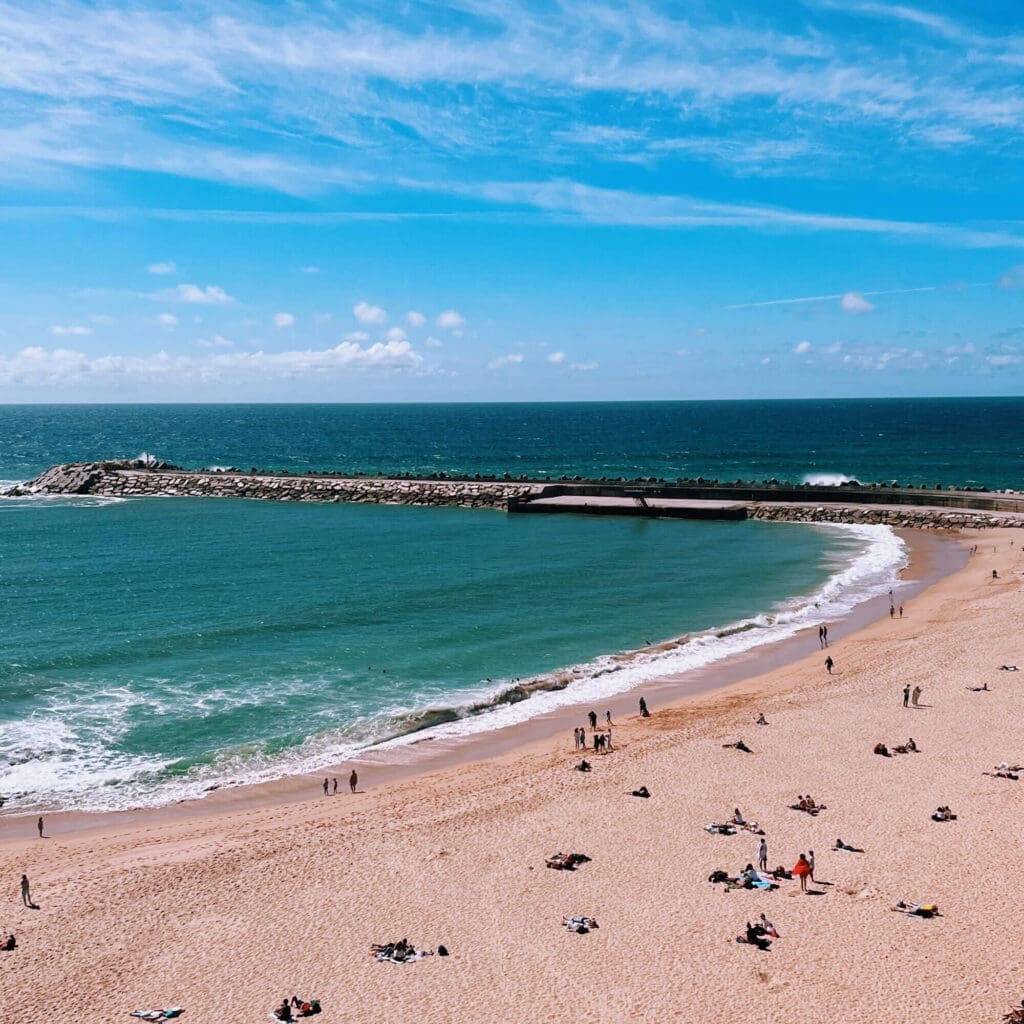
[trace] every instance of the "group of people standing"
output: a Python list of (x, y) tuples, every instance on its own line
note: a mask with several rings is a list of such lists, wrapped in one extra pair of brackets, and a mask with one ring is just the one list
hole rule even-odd
[[(349, 777), (350, 793), (357, 793), (358, 775), (354, 768)], [(322, 783), (323, 793), (326, 797), (331, 794), (331, 780), (325, 777)], [(338, 780), (335, 776), (333, 779), (333, 794), (336, 795), (338, 791)]]
[[(606, 731), (598, 732), (597, 727), (598, 717), (596, 712), (592, 710), (588, 713), (588, 718), (593, 735), (593, 748), (595, 752), (606, 752), (612, 750), (612, 720), (610, 711), (606, 711)], [(576, 750), (587, 750), (586, 726), (574, 729), (574, 741)]]

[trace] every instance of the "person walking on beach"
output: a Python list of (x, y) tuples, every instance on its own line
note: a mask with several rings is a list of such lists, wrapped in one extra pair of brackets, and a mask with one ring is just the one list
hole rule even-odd
[(323, 791), (324, 796), (328, 796), (329, 784), (328, 778), (324, 777), (322, 785)]
[(609, 730), (613, 724), (610, 710), (606, 710), (606, 723)]
[(909, 706), (909, 701), (911, 689), (909, 684), (904, 687), (903, 692), (903, 707), (906, 708)]
[(351, 773), (349, 778), (350, 792), (354, 794), (356, 793), (356, 790), (358, 781), (358, 777), (357, 773), (354, 768)]
[(44, 828), (44, 822), (42, 817), (39, 817), (37, 823), (37, 827), (39, 838), (43, 838)]
[(31, 897), (30, 888), (30, 884), (26, 874), (21, 875), (21, 893), (23, 905), (31, 909), (37, 908)]
[(597, 713), (592, 710), (588, 713), (588, 717), (590, 724), (592, 730), (596, 729), (597, 725)]
[(766, 840), (762, 837), (759, 841), (757, 849), (757, 858), (759, 870), (767, 872), (768, 853)]
[(822, 625), (822, 630), (823, 644), (824, 648), (828, 648), (828, 629), (827, 625)]
[(641, 717), (650, 717), (647, 704), (645, 698), (641, 696), (639, 699), (639, 706)]
[(828, 674), (831, 675), (834, 664), (833, 660), (831, 656), (827, 656), (825, 660), (825, 667)]
[(894, 605), (890, 604), (890, 617), (892, 620), (895, 616), (895, 609)]
[(921, 686), (915, 686), (912, 692), (911, 701), (913, 707), (919, 707), (919, 701), (922, 691)]
[(821, 649), (824, 649), (825, 644), (824, 637), (824, 626), (819, 624), (819, 629), (818, 633), (819, 637), (819, 644)]

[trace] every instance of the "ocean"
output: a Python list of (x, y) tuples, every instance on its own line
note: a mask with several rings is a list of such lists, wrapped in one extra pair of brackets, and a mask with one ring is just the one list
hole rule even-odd
[[(906, 552), (887, 528), (504, 515), (495, 511), (177, 499), (0, 499), (0, 792), (7, 812), (64, 808), (103, 810), (150, 806), (201, 796), (212, 788), (316, 770), (384, 745), (395, 752), (425, 734), (456, 737), (511, 724), (568, 703), (596, 704), (653, 677), (689, 670), (830, 620), (894, 585)], [(1024, 400), (410, 406), (0, 406), (0, 479), (23, 480), (58, 461), (152, 455), (180, 465), (419, 473), (873, 480), (1020, 487), (1024, 479), (1018, 440)], [(659, 654), (644, 646), (674, 638), (687, 641)]]

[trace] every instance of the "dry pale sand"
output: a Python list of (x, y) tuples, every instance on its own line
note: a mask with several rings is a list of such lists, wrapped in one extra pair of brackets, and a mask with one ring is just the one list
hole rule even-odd
[[(1024, 757), (1024, 675), (998, 671), (1000, 663), (1023, 662), (1020, 531), (983, 533), (966, 569), (937, 583), (908, 606), (906, 619), (877, 623), (832, 645), (837, 674), (826, 678), (815, 638), (806, 660), (723, 691), (619, 723), (616, 754), (594, 758), (592, 774), (574, 773), (572, 741), (546, 741), (501, 758), (390, 785), (380, 791), (179, 821), (80, 832), (50, 840), (9, 840), (0, 847), (0, 926), (16, 930), (20, 949), (0, 956), (0, 1021), (127, 1021), (131, 1008), (182, 1004), (186, 1022), (224, 1024), (263, 1021), (284, 993), (318, 996), (327, 1022), (692, 1021), (892, 1022), (934, 1020), (991, 1023), (1024, 994), (1019, 911), (1024, 870), (1020, 814), (1024, 785), (981, 775), (999, 761)], [(816, 850), (820, 895), (800, 896), (793, 882), (772, 893), (724, 892), (705, 880), (715, 867), (735, 872), (755, 856), (756, 837), (707, 835), (703, 823), (725, 817), (736, 805), (767, 828), (770, 861), (791, 867), (800, 851)], [(454, 955), (401, 966), (372, 962), (369, 943), (403, 937), (431, 947), (444, 942)], [(766, 954), (734, 942), (737, 932), (763, 909), (783, 935)], [(943, 917), (922, 921), (889, 911), (898, 897), (939, 903)], [(573, 874), (544, 869), (545, 856), (557, 850), (586, 852), (594, 859)], [(910, 735), (922, 753), (885, 759), (871, 754), (875, 742), (902, 743)], [(809, 793), (829, 807), (816, 819), (786, 809), (797, 793)], [(601, 928), (586, 936), (560, 927), (563, 913), (596, 916)], [(21, 909), (17, 879), (29, 873), (40, 910)], [(900, 707), (905, 682), (925, 688), (920, 711)], [(959, 812), (958, 822), (936, 825), (928, 816), (942, 802)], [(836, 836), (866, 849), (864, 855), (829, 852)], [(747, 755), (721, 746), (741, 734), (755, 752)], [(650, 801), (626, 795), (640, 783), (652, 789)], [(771, 725), (752, 725), (762, 708)], [(967, 692), (987, 680), (991, 693)]]

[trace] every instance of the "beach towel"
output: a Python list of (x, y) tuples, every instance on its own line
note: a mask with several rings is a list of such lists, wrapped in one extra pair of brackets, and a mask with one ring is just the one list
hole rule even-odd
[(175, 1018), (181, 1015), (183, 1009), (179, 1007), (174, 1007), (159, 1011), (155, 1010), (145, 1011), (139, 1010), (133, 1011), (129, 1014), (134, 1017), (149, 1020), (163, 1020)]
[(374, 959), (378, 962), (386, 962), (400, 964), (413, 962), (435, 954), (430, 950), (416, 950), (406, 954), (395, 955), (384, 951), (373, 952)]

